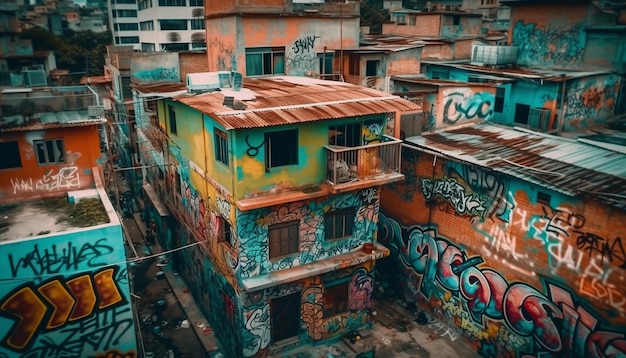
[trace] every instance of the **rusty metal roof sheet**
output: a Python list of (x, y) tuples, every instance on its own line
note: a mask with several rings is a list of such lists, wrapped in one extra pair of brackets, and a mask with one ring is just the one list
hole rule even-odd
[(90, 126), (106, 123), (106, 119), (100, 116), (90, 117), (88, 110), (80, 110), (78, 111), (67, 111), (57, 112), (37, 113), (29, 118), (22, 115), (5, 116), (0, 121), (0, 132), (26, 131), (59, 128)]
[(533, 132), (528, 130), (501, 126), (485, 122), (464, 126), (455, 127), (448, 130), (407, 138), (407, 142), (413, 145), (441, 155), (496, 171), (572, 196), (590, 196), (622, 209), (626, 209), (626, 154), (592, 145), (586, 142)]
[[(307, 77), (278, 76), (263, 78), (244, 78), (244, 88), (240, 91), (226, 89), (216, 92), (194, 95), (187, 94), (174, 97), (174, 99), (213, 117), (227, 129), (252, 128), (359, 116), (386, 113), (421, 111), (419, 106), (400, 97), (376, 90), (343, 82), (314, 79)], [(234, 96), (235, 104), (234, 108), (227, 107), (223, 103), (226, 96)]]

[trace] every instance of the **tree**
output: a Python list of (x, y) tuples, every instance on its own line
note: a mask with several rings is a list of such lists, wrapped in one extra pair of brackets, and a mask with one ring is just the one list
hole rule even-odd
[(362, 25), (370, 26), (370, 33), (377, 34), (382, 33), (382, 24), (389, 21), (389, 13), (387, 10), (383, 10), (383, 0), (366, 0), (361, 2), (360, 12), (361, 22)]
[[(53, 51), (55, 54), (57, 66), (62, 69), (67, 69), (70, 73), (88, 75), (102, 75), (105, 61), (106, 50), (106, 46), (112, 43), (110, 32), (96, 33), (89, 31), (83, 31), (71, 33), (61, 38), (46, 30), (38, 27), (25, 30), (20, 34), (21, 39), (31, 39), (35, 51)], [(76, 76), (79, 80), (81, 76)]]

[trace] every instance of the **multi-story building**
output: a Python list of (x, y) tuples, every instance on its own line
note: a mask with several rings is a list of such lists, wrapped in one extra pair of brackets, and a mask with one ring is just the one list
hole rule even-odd
[(621, 233), (626, 229), (626, 154), (623, 135), (612, 135), (613, 150), (602, 148), (597, 135), (584, 137), (575, 140), (482, 122), (407, 138), (402, 154), (404, 181), (384, 188), (381, 194), (380, 232), (388, 234), (378, 240), (390, 249), (389, 262), (381, 262), (376, 266), (379, 272), (403, 287), (410, 298), (434, 317), (448, 323), (453, 333), (475, 347), (483, 357), (563, 356), (569, 357), (610, 356), (621, 357), (626, 355), (626, 292), (626, 252)]
[(97, 99), (86, 86), (37, 89), (6, 88), (0, 95), (1, 110), (0, 115), (0, 215), (2, 219), (0, 234), (0, 250), (5, 269), (0, 276), (0, 328), (0, 355), (7, 357), (55, 355), (69, 357), (106, 356), (137, 356), (137, 347), (122, 225), (105, 191), (101, 174), (101, 127), (105, 121)]
[(359, 1), (293, 1), (289, 0), (247, 1), (229, 0), (231, 1), (209, 2), (206, 7), (206, 29), (207, 53), (211, 71), (237, 71), (248, 77), (270, 75), (323, 75), (337, 73), (342, 74), (351, 66), (348, 57), (343, 56), (343, 50), (349, 48), (353, 49), (358, 47), (360, 30), (359, 11)]
[(112, 44), (131, 46), (136, 50), (147, 51), (185, 51), (198, 49), (206, 50), (205, 35), (204, 0), (142, 0), (138, 1), (132, 0), (109, 0), (108, 6), (110, 25), (114, 42)]
[[(186, 248), (171, 254), (172, 262), (184, 278), (228, 356), (260, 356), (289, 347), (337, 339), (350, 330), (366, 327), (370, 319), (374, 262), (388, 253), (375, 241), (380, 185), (400, 180), (400, 141), (388, 135), (400, 130), (397, 124), (401, 113), (418, 111), (418, 106), (396, 96), (350, 84), (302, 77), (280, 76), (242, 79), (229, 71), (191, 75), (186, 87), (178, 83), (134, 84), (139, 150), (146, 168), (145, 207), (164, 249)], [(155, 72), (146, 69), (139, 77)]]

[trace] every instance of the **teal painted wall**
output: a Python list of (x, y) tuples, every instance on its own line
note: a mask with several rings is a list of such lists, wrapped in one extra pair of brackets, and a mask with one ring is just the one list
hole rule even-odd
[(137, 357), (137, 351), (124, 244), (121, 226), (117, 225), (13, 242), (6, 242), (0, 245), (0, 260), (6, 264), (0, 276), (0, 356), (7, 357), (44, 356), (83, 357), (106, 356), (110, 354), (116, 356)]

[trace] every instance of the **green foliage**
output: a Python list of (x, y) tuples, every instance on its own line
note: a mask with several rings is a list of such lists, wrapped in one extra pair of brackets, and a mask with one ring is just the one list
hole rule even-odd
[(48, 31), (38, 27), (22, 31), (20, 35), (21, 39), (31, 39), (35, 51), (54, 51), (58, 68), (69, 70), (70, 73), (85, 75), (102, 75), (105, 61), (106, 51), (106, 46), (112, 44), (110, 32), (99, 33), (95, 33), (91, 31), (69, 32), (66, 36), (59, 37)]
[(360, 20), (361, 24), (370, 27), (370, 33), (375, 34), (380, 34), (382, 31), (382, 24), (389, 21), (389, 13), (387, 10), (383, 10), (383, 0), (366, 0), (361, 2), (360, 13)]
[(47, 210), (58, 215), (58, 221), (63, 222), (67, 222), (71, 225), (77, 227), (87, 227), (110, 222), (109, 221), (108, 215), (100, 200), (95, 198), (86, 198), (81, 200), (75, 204), (70, 203), (66, 197), (47, 199), (39, 204)]

